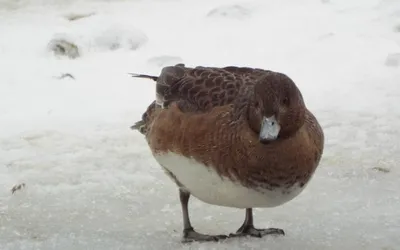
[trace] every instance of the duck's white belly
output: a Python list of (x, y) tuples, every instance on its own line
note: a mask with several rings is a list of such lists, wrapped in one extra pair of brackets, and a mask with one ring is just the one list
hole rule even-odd
[(301, 187), (296, 184), (289, 189), (284, 189), (278, 188), (273, 190), (263, 189), (256, 190), (245, 187), (238, 182), (219, 176), (217, 172), (211, 167), (207, 167), (201, 163), (192, 158), (188, 158), (175, 153), (170, 152), (163, 154), (156, 154), (154, 155), (159, 164), (172, 173), (176, 178), (192, 195), (206, 203), (222, 206), (241, 208), (268, 207), (272, 207), (280, 205), (289, 201), (301, 193), (305, 186)]

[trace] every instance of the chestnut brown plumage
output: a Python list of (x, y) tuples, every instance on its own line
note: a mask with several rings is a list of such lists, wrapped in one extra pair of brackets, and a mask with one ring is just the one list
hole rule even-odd
[[(293, 81), (284, 74), (266, 70), (232, 66), (223, 68), (209, 67), (188, 68), (181, 64), (164, 68), (159, 76), (137, 75), (132, 76), (148, 78), (156, 81), (156, 99), (142, 116), (142, 120), (136, 123), (132, 128), (140, 130), (144, 135), (155, 158), (171, 152), (193, 160), (216, 172), (222, 181), (226, 179), (234, 183), (239, 183), (242, 187), (267, 196), (267, 192), (274, 192), (274, 196), (271, 196), (263, 202), (253, 200), (251, 204), (239, 201), (213, 202), (211, 198), (197, 194), (187, 181), (176, 174), (166, 162), (158, 160), (166, 172), (179, 186), (184, 219), (184, 240), (217, 240), (224, 236), (211, 236), (196, 233), (190, 225), (187, 209), (187, 200), (191, 194), (208, 203), (235, 207), (246, 208), (246, 220), (236, 235), (247, 234), (260, 237), (266, 234), (283, 234), (281, 229), (254, 229), (251, 207), (270, 207), (280, 205), (297, 196), (308, 182), (319, 164), (324, 149), (324, 134), (315, 116), (307, 109), (300, 91)], [(271, 199), (277, 195), (282, 196), (278, 199)]]

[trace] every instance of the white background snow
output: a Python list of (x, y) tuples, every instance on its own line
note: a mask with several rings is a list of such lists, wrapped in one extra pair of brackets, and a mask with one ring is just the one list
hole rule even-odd
[[(400, 39), (400, 2), (396, 0), (254, 0), (250, 1), (214, 0), (70, 1), (52, 0), (0, 0), (0, 249), (55, 249), (59, 250), (104, 249), (303, 249), (311, 250), (332, 249), (350, 250), (354, 249), (395, 250), (400, 249)], [(314, 112), (324, 129), (326, 137), (325, 153), (319, 168), (306, 190), (294, 200), (280, 207), (255, 210), (256, 227), (279, 227), (286, 231), (286, 237), (276, 237), (231, 239), (221, 243), (180, 244), (182, 221), (177, 189), (156, 163), (141, 135), (128, 127), (137, 121), (154, 96), (154, 82), (128, 77), (128, 72), (158, 74), (163, 66), (180, 62), (193, 66), (222, 66), (233, 65), (265, 68), (286, 73), (298, 84), (310, 109)], [(190, 212), (194, 227), (201, 233), (229, 233), (235, 231), (244, 220), (244, 211), (213, 206), (191, 199)], [(81, 57), (74, 60), (56, 57), (46, 50), (50, 40), (56, 36), (67, 37), (75, 42), (81, 50)], [(65, 19), (69, 14), (91, 14), (88, 18), (72, 21)], [(12, 196), (10, 189), (21, 182), (27, 185)], [(64, 73), (71, 73), (76, 79), (56, 79)]]

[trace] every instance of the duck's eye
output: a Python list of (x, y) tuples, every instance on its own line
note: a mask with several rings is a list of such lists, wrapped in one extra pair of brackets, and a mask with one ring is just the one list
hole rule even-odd
[(288, 97), (285, 97), (282, 102), (282, 104), (286, 106), (289, 105), (289, 101)]

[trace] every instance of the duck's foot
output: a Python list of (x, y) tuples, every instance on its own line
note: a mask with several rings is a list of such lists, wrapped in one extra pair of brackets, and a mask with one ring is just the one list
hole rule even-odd
[(236, 233), (232, 233), (228, 236), (231, 237), (240, 237), (247, 236), (256, 237), (260, 238), (266, 235), (274, 235), (276, 236), (281, 235), (285, 235), (284, 230), (276, 228), (258, 229), (256, 228), (252, 225), (245, 225), (247, 226), (242, 226), (242, 227), (238, 229)]
[(192, 228), (187, 228), (189, 229), (184, 229), (183, 234), (182, 241), (183, 243), (196, 242), (205, 242), (214, 241), (214, 242), (228, 238), (228, 236), (226, 235), (209, 235), (198, 233)]
[(285, 235), (284, 231), (281, 229), (276, 228), (258, 229), (254, 227), (253, 220), (253, 215), (252, 208), (247, 208), (246, 211), (246, 216), (244, 221), (241, 227), (238, 229), (236, 233), (228, 235), (230, 236), (228, 237), (234, 237), (249, 236), (256, 237), (260, 238), (266, 235)]

